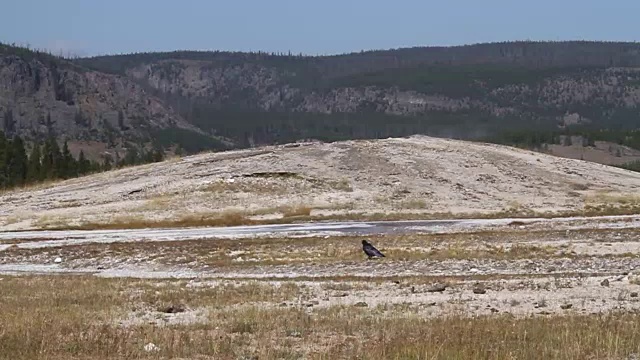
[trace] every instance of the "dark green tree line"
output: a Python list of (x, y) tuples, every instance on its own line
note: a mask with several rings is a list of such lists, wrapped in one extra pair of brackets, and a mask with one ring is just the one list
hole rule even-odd
[(42, 143), (35, 141), (28, 155), (25, 143), (21, 137), (17, 136), (10, 138), (6, 136), (4, 132), (0, 131), (0, 188), (8, 188), (41, 182), (46, 180), (67, 179), (84, 175), (91, 173), (110, 170), (115, 166), (120, 167), (164, 160), (164, 153), (162, 147), (156, 146), (148, 151), (131, 147), (124, 158), (114, 165), (111, 158), (107, 157), (103, 163), (98, 162), (87, 159), (83, 151), (79, 153), (77, 159), (73, 156), (65, 140), (61, 149), (55, 138), (51, 137)]

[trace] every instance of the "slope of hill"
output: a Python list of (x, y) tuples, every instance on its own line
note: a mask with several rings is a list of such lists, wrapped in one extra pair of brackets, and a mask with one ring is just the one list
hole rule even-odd
[(49, 186), (6, 193), (0, 197), (0, 230), (52, 227), (129, 227), (243, 224), (258, 221), (295, 221), (328, 218), (389, 218), (520, 215), (548, 214), (556, 212), (588, 213), (614, 213), (638, 211), (640, 204), (637, 193), (640, 182), (640, 173), (583, 161), (556, 157), (504, 146), (419, 136), (378, 140), (362, 140), (330, 143), (304, 143), (203, 154), (73, 179)]
[(10, 136), (19, 135), (29, 140), (42, 139), (51, 136), (89, 143), (90, 141), (103, 143), (111, 148), (126, 147), (128, 141), (138, 144), (150, 142), (169, 130), (203, 136), (201, 131), (156, 97), (149, 94), (140, 85), (125, 77), (85, 69), (68, 61), (45, 54), (0, 44), (0, 129)]

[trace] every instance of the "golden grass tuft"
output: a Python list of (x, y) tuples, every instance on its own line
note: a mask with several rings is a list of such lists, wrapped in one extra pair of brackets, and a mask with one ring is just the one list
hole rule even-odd
[(144, 204), (139, 207), (134, 210), (136, 211), (163, 211), (171, 209), (173, 198), (167, 195), (160, 195), (162, 196), (157, 196), (147, 200)]
[(414, 199), (410, 200), (407, 200), (400, 203), (399, 207), (403, 209), (409, 209), (413, 210), (420, 209), (424, 209), (428, 207), (426, 200), (422, 199)]
[(615, 193), (608, 191), (599, 191), (585, 196), (585, 203), (597, 204), (618, 205), (636, 205), (640, 204), (640, 195), (633, 193)]
[(278, 209), (282, 214), (284, 218), (299, 217), (306, 216), (306, 217), (310, 216), (313, 209), (312, 207), (304, 205), (298, 205), (294, 206), (283, 206)]

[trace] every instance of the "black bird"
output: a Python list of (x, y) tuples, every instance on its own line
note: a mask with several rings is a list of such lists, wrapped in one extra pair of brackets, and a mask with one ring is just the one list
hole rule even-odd
[(363, 250), (368, 257), (370, 259), (376, 257), (385, 257), (385, 255), (383, 254), (377, 249), (372, 245), (365, 240), (362, 240)]

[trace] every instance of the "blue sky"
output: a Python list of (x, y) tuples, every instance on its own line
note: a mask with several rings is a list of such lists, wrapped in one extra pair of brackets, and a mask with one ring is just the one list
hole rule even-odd
[(370, 49), (383, 49), (409, 46), (452, 45), (510, 40), (597, 40), (640, 41), (640, 0), (542, 0), (532, 1), (510, 0), (384, 0), (296, 0), (171, 0), (1, 0), (3, 16), (0, 25), (0, 41), (84, 55), (106, 54), (184, 49), (211, 50), (257, 50), (314, 54), (331, 54)]

